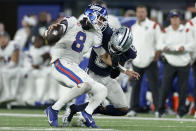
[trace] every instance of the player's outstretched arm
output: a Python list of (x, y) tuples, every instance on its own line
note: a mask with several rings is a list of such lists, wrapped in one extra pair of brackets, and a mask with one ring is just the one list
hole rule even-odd
[(119, 68), (122, 73), (124, 73), (130, 77), (130, 79), (135, 78), (137, 81), (140, 77), (140, 76), (137, 72), (129, 70), (124, 67), (120, 64), (119, 63)]

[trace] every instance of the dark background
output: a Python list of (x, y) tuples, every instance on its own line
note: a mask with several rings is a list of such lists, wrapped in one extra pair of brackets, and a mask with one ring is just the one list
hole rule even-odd
[[(12, 38), (14, 34), (18, 27), (18, 18), (17, 20), (18, 14), (18, 7), (22, 5), (51, 5), (56, 4), (54, 5), (59, 5), (61, 10), (59, 11), (62, 11), (67, 8), (68, 8), (72, 10), (72, 15), (73, 15), (77, 17), (82, 13), (85, 8), (90, 2), (92, 0), (0, 0), (0, 22), (4, 22), (6, 29), (10, 34)], [(168, 12), (168, 10), (175, 8), (184, 11), (187, 7), (191, 6), (195, 6), (195, 0), (105, 0), (109, 8), (113, 8), (122, 10), (120, 15), (123, 15), (123, 12), (128, 9), (135, 9), (137, 5), (141, 4), (146, 5), (149, 9), (152, 8), (156, 9), (161, 10), (164, 12)]]

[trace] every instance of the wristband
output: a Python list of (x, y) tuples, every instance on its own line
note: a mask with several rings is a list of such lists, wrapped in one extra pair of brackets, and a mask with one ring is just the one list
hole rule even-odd
[(122, 73), (126, 73), (127, 69), (119, 64), (119, 68)]

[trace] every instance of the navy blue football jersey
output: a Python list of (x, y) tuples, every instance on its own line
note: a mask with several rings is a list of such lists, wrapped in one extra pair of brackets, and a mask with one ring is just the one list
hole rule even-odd
[[(112, 69), (112, 68), (113, 67), (109, 66), (102, 61), (100, 57), (98, 57), (98, 56), (94, 50), (92, 48), (91, 54), (89, 60), (88, 66), (89, 70), (93, 71), (96, 74), (102, 76), (109, 76)], [(108, 25), (107, 28), (102, 32), (103, 34), (102, 43), (102, 47), (108, 52), (109, 52), (108, 49), (108, 44), (113, 33), (113, 31)], [(119, 62), (126, 62), (127, 60), (134, 59), (136, 56), (136, 50), (134, 50), (131, 48), (129, 49), (124, 53), (119, 56)]]

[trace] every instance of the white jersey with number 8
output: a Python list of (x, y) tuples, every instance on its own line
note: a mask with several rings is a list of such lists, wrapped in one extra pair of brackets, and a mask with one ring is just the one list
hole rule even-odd
[(68, 61), (71, 61), (75, 63), (79, 64), (82, 59), (84, 53), (88, 52), (88, 51), (91, 47), (96, 48), (100, 47), (102, 42), (102, 35), (101, 31), (99, 34), (97, 31), (93, 31), (91, 32), (83, 30), (80, 24), (75, 17), (71, 17), (69, 18), (65, 18), (66, 20), (66, 24), (65, 33), (61, 39), (56, 43), (53, 50), (52, 51), (52, 59), (51, 63), (52, 63), (58, 59), (62, 58)]

